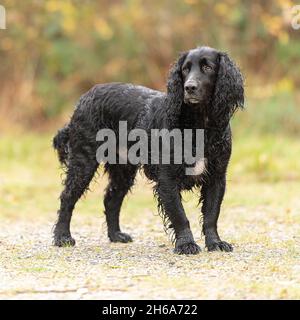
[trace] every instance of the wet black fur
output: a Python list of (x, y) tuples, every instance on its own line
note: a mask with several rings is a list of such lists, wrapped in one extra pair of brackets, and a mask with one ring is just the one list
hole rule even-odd
[[(60, 197), (61, 203), (54, 231), (54, 244), (59, 246), (76, 244), (70, 233), (70, 223), (73, 209), (77, 201), (87, 189), (98, 167), (95, 154), (99, 144), (96, 140), (96, 132), (102, 128), (110, 128), (116, 131), (120, 120), (128, 120), (128, 130), (138, 127), (148, 130), (155, 128), (180, 128), (205, 128), (205, 156), (207, 160), (206, 173), (199, 176), (185, 176), (185, 165), (144, 165), (143, 169), (147, 177), (155, 183), (154, 193), (157, 198), (159, 211), (163, 217), (165, 228), (174, 229), (175, 252), (181, 254), (196, 254), (201, 250), (194, 240), (181, 200), (181, 191), (195, 188), (199, 190), (199, 203), (202, 203), (203, 227), (207, 250), (218, 250), (231, 251), (233, 246), (220, 239), (217, 230), (217, 222), (225, 190), (227, 166), (231, 155), (231, 132), (229, 120), (238, 107), (243, 107), (244, 99), (243, 81), (239, 70), (227, 54), (218, 51), (218, 71), (214, 81), (214, 90), (204, 106), (192, 106), (184, 103), (183, 77), (181, 67), (189, 52), (184, 52), (170, 70), (167, 86), (167, 93), (161, 92), (130, 84), (115, 83), (96, 85), (80, 98), (69, 123), (57, 133), (52, 143), (58, 152), (59, 159), (66, 169), (66, 178), (64, 182), (64, 189)], [(105, 163), (105, 171), (110, 176), (104, 199), (105, 212), (109, 239), (115, 242), (128, 242), (133, 240), (128, 234), (121, 232), (119, 224), (119, 214), (123, 199), (133, 185), (139, 166), (129, 165), (112, 165)]]

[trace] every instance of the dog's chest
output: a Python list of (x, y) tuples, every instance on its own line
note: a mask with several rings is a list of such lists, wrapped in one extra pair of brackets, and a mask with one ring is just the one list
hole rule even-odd
[(199, 159), (195, 164), (194, 168), (193, 169), (193, 174), (196, 175), (200, 175), (204, 173), (206, 169), (206, 163), (205, 159)]
[(203, 176), (207, 171), (207, 159), (203, 158), (205, 159), (200, 159), (195, 162), (192, 166), (185, 167), (185, 175), (193, 179), (190, 180), (188, 177), (188, 181), (193, 181), (197, 180), (198, 182), (199, 177)]

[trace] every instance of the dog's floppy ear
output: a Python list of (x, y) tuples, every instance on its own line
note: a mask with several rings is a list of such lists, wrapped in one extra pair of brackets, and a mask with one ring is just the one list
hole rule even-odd
[(178, 98), (181, 94), (181, 99), (183, 99), (183, 92), (184, 94), (183, 87), (182, 71), (181, 69), (185, 59), (187, 55), (187, 52), (182, 52), (184, 53), (181, 53), (177, 61), (173, 64), (169, 73), (168, 81), (167, 86), (167, 91), (168, 95), (176, 95)]
[(226, 53), (221, 52), (219, 59), (219, 67), (218, 74), (215, 86), (215, 89), (212, 106), (214, 113), (221, 116), (227, 114), (230, 118), (233, 114), (239, 107), (243, 108), (244, 104), (244, 92), (243, 79), (241, 73), (239, 69)]
[(166, 108), (167, 112), (167, 116), (169, 120), (169, 124), (172, 125), (176, 119), (181, 109), (184, 97), (184, 87), (182, 75), (182, 66), (188, 53), (189, 52), (184, 52), (180, 54), (180, 55), (177, 61), (173, 64), (169, 73), (167, 85), (167, 104), (168, 104)]

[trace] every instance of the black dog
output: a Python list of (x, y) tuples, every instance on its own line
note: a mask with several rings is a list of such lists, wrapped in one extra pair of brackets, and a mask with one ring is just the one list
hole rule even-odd
[[(238, 107), (243, 107), (244, 99), (243, 79), (239, 70), (227, 54), (208, 47), (199, 47), (182, 54), (171, 69), (168, 81), (166, 94), (140, 86), (130, 84), (114, 83), (95, 86), (80, 98), (70, 122), (55, 136), (53, 143), (58, 152), (60, 162), (65, 165), (68, 173), (64, 182), (65, 187), (60, 198), (61, 202), (54, 234), (54, 244), (60, 246), (76, 244), (70, 233), (70, 224), (72, 212), (77, 201), (87, 189), (99, 165), (96, 159), (96, 151), (100, 144), (96, 140), (96, 132), (103, 127), (117, 131), (119, 121), (127, 121), (128, 130), (139, 127), (148, 130), (153, 128), (180, 129), (191, 129), (204, 128), (205, 163), (194, 163), (196, 175), (185, 175), (185, 164), (172, 164), (168, 165), (158, 164), (143, 165), (145, 175), (155, 183), (154, 192), (158, 199), (158, 208), (163, 218), (165, 227), (173, 229), (175, 237), (175, 252), (179, 254), (197, 254), (201, 249), (195, 242), (181, 200), (181, 191), (196, 188), (201, 189), (200, 204), (202, 201), (203, 227), (206, 247), (210, 251), (215, 250), (232, 251), (232, 246), (219, 238), (217, 230), (217, 222), (225, 190), (227, 166), (231, 155), (231, 138), (230, 119)], [(119, 224), (119, 214), (123, 199), (133, 185), (139, 165), (105, 163), (105, 170), (110, 176), (104, 200), (109, 239), (114, 242), (128, 242), (133, 240), (128, 234), (121, 232)]]

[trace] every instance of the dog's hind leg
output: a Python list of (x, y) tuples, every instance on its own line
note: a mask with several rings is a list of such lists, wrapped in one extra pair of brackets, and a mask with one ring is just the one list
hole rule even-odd
[(70, 228), (71, 216), (76, 203), (88, 187), (90, 182), (91, 181), (98, 166), (98, 164), (94, 156), (90, 156), (85, 152), (70, 155), (68, 166), (66, 179), (64, 183), (65, 187), (60, 197), (60, 208), (58, 212), (58, 220), (54, 229), (54, 245), (59, 246), (75, 246), (75, 241), (71, 235)]
[(125, 233), (121, 232), (119, 220), (120, 212), (123, 200), (127, 193), (133, 185), (137, 170), (137, 167), (132, 165), (116, 165), (108, 164), (104, 166), (106, 171), (109, 175), (109, 183), (106, 189), (104, 200), (105, 213), (108, 231), (108, 236), (111, 242), (121, 242), (125, 243), (133, 241), (132, 240), (131, 236)]

